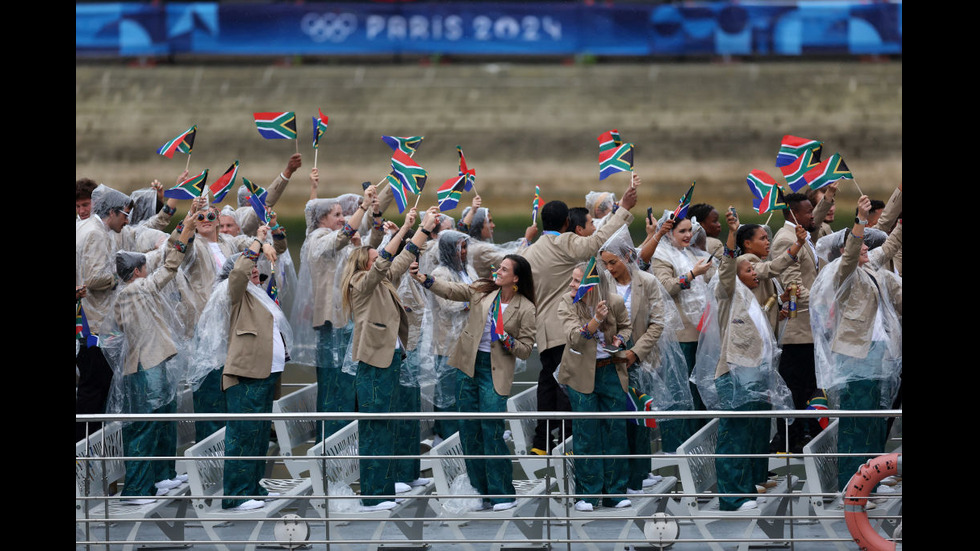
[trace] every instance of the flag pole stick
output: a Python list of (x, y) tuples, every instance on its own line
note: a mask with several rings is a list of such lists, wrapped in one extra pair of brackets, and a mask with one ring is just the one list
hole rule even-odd
[(788, 209), (793, 219), (795, 225), (799, 225), (799, 223), (796, 218), (795, 215), (795, 213), (793, 213), (792, 209)]
[(191, 153), (188, 153), (187, 161), (186, 162), (185, 167), (185, 171), (189, 171), (189, 162), (191, 157)]
[(765, 225), (769, 227), (769, 223), (774, 213), (774, 211), (770, 211), (769, 216), (766, 220)]
[(296, 153), (301, 153), (299, 152), (299, 148), (298, 141), (299, 143), (298, 137), (295, 139), (294, 140), (296, 148)]
[(314, 151), (314, 168), (317, 168), (318, 152), (318, 148), (315, 148)]
[(859, 195), (864, 195), (857, 183), (856, 181), (857, 180), (852, 178), (851, 181), (853, 182), (857, 189), (859, 193)]
[(417, 208), (420, 198), (422, 189), (421, 191), (420, 189), (420, 193), (416, 196), (416, 200), (415, 204), (413, 208)]

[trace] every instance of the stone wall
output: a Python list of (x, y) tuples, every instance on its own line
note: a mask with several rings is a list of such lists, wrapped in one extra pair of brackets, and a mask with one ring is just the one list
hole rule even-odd
[[(635, 143), (635, 168), (645, 182), (640, 201), (660, 209), (672, 206), (694, 179), (698, 182), (694, 200), (750, 208), (745, 176), (751, 169), (762, 169), (782, 180), (774, 163), (781, 137), (786, 133), (825, 141), (825, 157), (840, 150), (865, 193), (884, 199), (902, 178), (902, 62), (643, 63), (585, 65), (485, 63), (410, 66), (369, 64), (281, 66), (216, 65), (132, 67), (115, 64), (76, 66), (76, 177), (87, 176), (124, 190), (137, 189), (156, 177), (169, 186), (187, 161), (181, 153), (169, 161), (154, 150), (194, 123), (199, 129), (190, 166), (193, 173), (209, 167), (214, 180), (236, 159), (241, 159), (241, 174), (262, 184), (270, 181), (297, 147), (293, 141), (261, 139), (252, 123), (252, 111), (296, 110), (305, 169), (312, 168), (311, 117), (320, 107), (331, 119), (317, 158), (323, 181), (320, 197), (358, 189), (362, 180), (380, 181), (389, 169), (390, 151), (379, 139), (382, 134), (427, 136), (415, 158), (431, 175), (421, 205), (434, 204), (436, 187), (456, 172), (456, 144), (461, 145), (478, 176), (477, 187), (487, 203), (501, 213), (526, 211), (536, 183), (547, 200), (559, 198), (579, 204), (588, 189), (623, 190), (629, 178), (623, 173), (598, 182), (597, 135), (616, 127), (625, 140)], [(285, 194), (281, 212), (298, 214), (309, 193), (304, 169)], [(844, 197), (858, 196), (852, 185)]]

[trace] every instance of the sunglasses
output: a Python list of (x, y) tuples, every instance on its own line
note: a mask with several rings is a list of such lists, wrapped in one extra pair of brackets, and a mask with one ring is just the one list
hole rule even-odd
[(203, 221), (206, 219), (213, 222), (218, 218), (218, 214), (215, 211), (211, 210), (206, 213), (198, 213), (197, 218), (198, 221)]

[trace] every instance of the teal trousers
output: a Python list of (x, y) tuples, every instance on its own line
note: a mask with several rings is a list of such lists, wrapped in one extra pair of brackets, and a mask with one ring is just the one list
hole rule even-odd
[[(358, 421), (359, 456), (379, 456), (359, 459), (362, 502), (365, 506), (376, 505), (391, 498), (384, 499), (372, 498), (367, 496), (394, 496), (395, 463), (390, 457), (395, 454), (395, 431), (396, 423), (388, 418), (373, 420), (362, 419)], [(380, 368), (359, 361), (356, 379), (356, 390), (358, 410), (363, 413), (389, 413), (395, 410), (392, 406), (393, 398), (399, 383), (399, 375), (402, 358), (400, 349), (396, 349), (390, 367)]]
[[(265, 471), (265, 460), (225, 460), (223, 483), (225, 497), (222, 501), (222, 508), (231, 508), (242, 504), (247, 499), (238, 499), (230, 496), (263, 496), (269, 494), (259, 483)], [(225, 393), (229, 413), (247, 413), (266, 414), (271, 413), (276, 385), (281, 374), (275, 373), (264, 379), (253, 379), (239, 376), (239, 383), (227, 389)], [(226, 426), (225, 441), (225, 457), (248, 456), (267, 456), (271, 432), (271, 421), (267, 420), (247, 421), (228, 421)]]
[[(342, 368), (352, 333), (352, 326), (334, 329), (330, 321), (321, 326), (314, 328), (317, 334), (317, 412), (355, 412), (357, 404), (355, 385), (355, 377), (343, 372)], [(318, 424), (318, 434), (326, 438), (349, 424), (351, 420), (333, 420)]]

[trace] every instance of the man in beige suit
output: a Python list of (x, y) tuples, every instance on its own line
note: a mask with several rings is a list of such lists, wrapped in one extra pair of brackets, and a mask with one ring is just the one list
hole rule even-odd
[[(607, 218), (607, 222), (591, 236), (584, 237), (565, 231), (568, 227), (568, 208), (562, 201), (551, 201), (542, 207), (541, 216), (544, 232), (537, 241), (521, 253), (531, 265), (534, 278), (536, 303), (537, 342), (542, 365), (538, 380), (537, 398), (539, 411), (569, 411), (570, 407), (567, 397), (561, 392), (554, 378), (554, 372), (560, 361), (565, 347), (566, 335), (557, 314), (560, 297), (567, 292), (567, 286), (575, 266), (596, 255), (601, 245), (619, 228), (630, 223), (633, 218), (629, 211), (636, 203), (636, 186), (641, 182), (635, 174), (616, 211)], [(554, 421), (539, 420), (533, 441), (532, 452), (542, 454), (549, 453), (553, 446), (549, 429), (557, 425)], [(571, 434), (571, 423), (566, 422), (564, 428), (566, 436)]]

